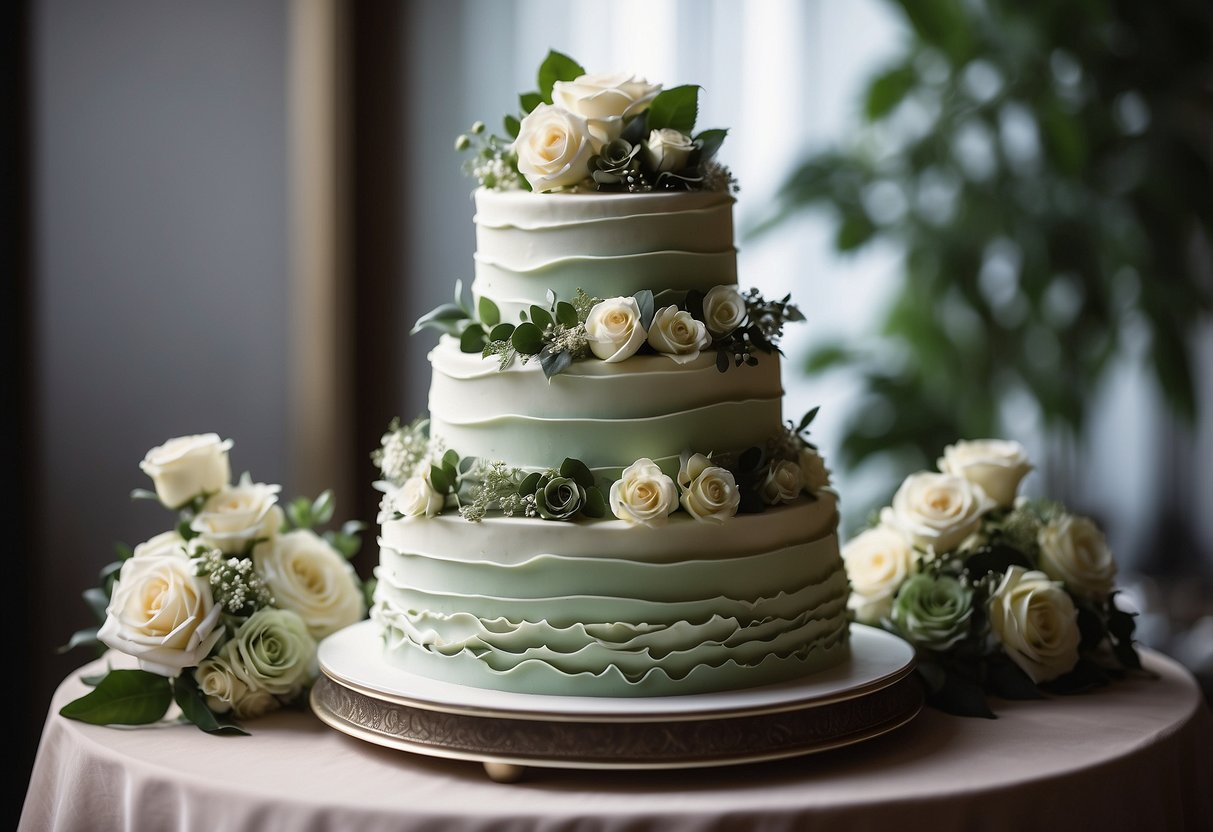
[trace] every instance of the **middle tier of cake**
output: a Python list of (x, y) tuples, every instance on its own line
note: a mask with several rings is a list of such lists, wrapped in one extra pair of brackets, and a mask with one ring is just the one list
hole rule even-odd
[(762, 514), (739, 516), (722, 525), (699, 522), (680, 514), (658, 528), (634, 527), (617, 520), (562, 524), (522, 518), (489, 518), (473, 525), (456, 516), (399, 519), (383, 523), (374, 618), (382, 625), (391, 662), (423, 676), (470, 686), (522, 692), (594, 696), (645, 696), (694, 693), (767, 684), (801, 676), (839, 661), (847, 648), (847, 581), (838, 552), (836, 498), (823, 490), (815, 498), (771, 509)]

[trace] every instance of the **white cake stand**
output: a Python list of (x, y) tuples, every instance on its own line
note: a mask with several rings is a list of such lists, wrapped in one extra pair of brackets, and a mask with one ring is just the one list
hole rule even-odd
[(876, 628), (852, 625), (850, 658), (838, 666), (800, 680), (730, 692), (663, 697), (604, 698), (525, 694), (476, 689), (417, 676), (384, 663), (378, 625), (367, 620), (326, 638), (319, 647), (321, 677), (311, 692), (311, 706), (323, 722), (349, 735), (379, 745), (425, 755), (479, 761), (495, 781), (519, 780), (527, 767), (594, 769), (674, 769), (756, 762), (814, 753), (859, 742), (887, 733), (909, 722), (922, 709), (923, 693), (913, 672), (913, 650), (906, 642)]

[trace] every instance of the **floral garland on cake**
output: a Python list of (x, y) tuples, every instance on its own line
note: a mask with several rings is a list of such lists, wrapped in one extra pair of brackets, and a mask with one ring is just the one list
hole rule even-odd
[(580, 289), (571, 301), (560, 300), (552, 290), (547, 291), (548, 308), (536, 305), (520, 312), (519, 324), (502, 321), (498, 306), (488, 297), (480, 297), (475, 313), (464, 299), (462, 281), (456, 281), (454, 302), (439, 306), (415, 322), (411, 335), (430, 328), (459, 339), (461, 351), (498, 359), (498, 370), (504, 370), (518, 357), (523, 364), (536, 357), (549, 380), (567, 370), (575, 360), (592, 358), (615, 364), (638, 354), (660, 354), (679, 364), (689, 364), (705, 352), (715, 352), (717, 369), (723, 373), (732, 366), (757, 365), (759, 354), (782, 354), (779, 347), (786, 323), (805, 321), (804, 315), (788, 296), (770, 302), (754, 287), (743, 294), (733, 285), (718, 285), (705, 292), (694, 290), (684, 292), (643, 290), (631, 296), (603, 299), (592, 297)]
[(676, 477), (672, 477), (650, 458), (635, 459), (614, 481), (597, 475), (579, 459), (566, 458), (558, 467), (530, 472), (501, 462), (462, 457), (430, 435), (428, 419), (418, 418), (406, 426), (394, 419), (371, 458), (382, 478), (373, 485), (385, 494), (378, 521), (432, 517), (454, 508), (470, 522), (479, 522), (492, 511), (506, 517), (520, 516), (553, 521), (606, 518), (608, 514), (631, 525), (654, 527), (663, 526), (674, 513), (683, 511), (696, 521), (722, 523), (739, 513), (755, 513), (803, 498), (813, 499), (830, 485), (829, 472), (815, 445), (808, 440), (809, 428), (817, 412), (816, 407), (795, 424), (791, 422), (764, 447), (751, 447), (739, 453), (682, 453)]
[(97, 615), (101, 626), (76, 632), (64, 649), (91, 644), (133, 657), (138, 669), (114, 669), (84, 680), (93, 690), (61, 708), (62, 716), (95, 724), (149, 724), (163, 719), (175, 701), (183, 718), (210, 734), (244, 734), (234, 718), (253, 718), (285, 706), (300, 705), (317, 674), (316, 653), (318, 640), (365, 617), (372, 588), (362, 583), (348, 561), (358, 551), (363, 524), (354, 520), (321, 535), (314, 530), (331, 522), (336, 504), (330, 490), (316, 499), (298, 498), (283, 508), (278, 505), (279, 485), (253, 482), (247, 473), (232, 485), (228, 452), (233, 443), (213, 433), (173, 438), (149, 451), (139, 466), (153, 480), (155, 491), (135, 490), (133, 498), (156, 500), (177, 514), (176, 526), (131, 549), (118, 546), (119, 559), (102, 570), (102, 586), (84, 591), (84, 599)]
[(858, 622), (882, 627), (910, 641), (918, 652), (918, 671), (926, 684), (932, 705), (959, 715), (993, 717), (986, 695), (1010, 699), (1042, 698), (1044, 692), (1071, 693), (1102, 684), (1142, 665), (1133, 644), (1134, 617), (1115, 605), (1116, 565), (1101, 531), (1091, 519), (1069, 513), (1060, 503), (1017, 497), (1020, 482), (1033, 467), (1022, 444), (1000, 440), (961, 441), (946, 447), (936, 472), (918, 472), (906, 478), (875, 524), (846, 543), (842, 551), (852, 588), (849, 604)]
[(505, 137), (488, 133), (482, 121), (456, 139), (456, 150), (474, 152), (464, 169), (486, 189), (546, 192), (572, 190), (634, 192), (692, 190), (737, 191), (737, 185), (728, 169), (713, 160), (728, 133), (725, 129), (710, 129), (693, 133), (698, 114), (698, 85), (685, 85), (667, 89), (627, 73), (590, 74), (573, 58), (551, 50), (538, 69), (536, 90), (519, 94), (520, 113), (503, 117)]

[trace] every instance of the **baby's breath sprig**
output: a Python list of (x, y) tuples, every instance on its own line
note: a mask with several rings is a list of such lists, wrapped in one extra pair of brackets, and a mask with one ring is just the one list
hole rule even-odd
[(465, 482), (473, 483), (466, 499), (460, 507), (460, 514), (469, 522), (480, 522), (489, 510), (497, 510), (507, 517), (520, 513), (526, 516), (533, 516), (533, 505), (529, 507), (525, 498), (518, 493), (518, 487), (526, 475), (518, 468), (509, 466), (503, 461), (488, 462), (477, 459), (464, 477)]
[(473, 151), (473, 155), (464, 162), (464, 172), (477, 180), (478, 184), (486, 189), (509, 190), (522, 190), (524, 181), (518, 172), (517, 157), (512, 149), (512, 140), (487, 133), (484, 122), (478, 121), (473, 124), (468, 132), (458, 136), (455, 141), (455, 149), (460, 152)]
[(263, 579), (256, 573), (252, 559), (233, 556), (226, 557), (220, 549), (204, 550), (195, 556), (197, 574), (208, 579), (215, 603), (220, 604), (228, 615), (245, 618), (262, 608), (274, 606), (277, 602)]

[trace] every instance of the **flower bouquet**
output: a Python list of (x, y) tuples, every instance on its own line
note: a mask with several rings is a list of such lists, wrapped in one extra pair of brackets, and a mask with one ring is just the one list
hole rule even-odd
[(905, 638), (917, 649), (919, 672), (928, 689), (929, 703), (958, 715), (993, 717), (986, 695), (1012, 699), (1042, 698), (1047, 693), (1073, 693), (1101, 684), (1142, 666), (1133, 644), (1134, 618), (1114, 604), (1116, 565), (1099, 528), (1089, 518), (1073, 515), (1057, 502), (1016, 497), (1020, 482), (1032, 467), (1022, 446), (1011, 441), (985, 440), (950, 444), (938, 462), (939, 472), (918, 472), (907, 477), (874, 524), (842, 547), (852, 589), (849, 605), (858, 622), (879, 626)]
[(102, 585), (85, 591), (84, 598), (101, 620), (100, 627), (76, 632), (65, 649), (91, 643), (134, 657), (138, 669), (109, 669), (98, 677), (84, 677), (93, 690), (60, 709), (62, 716), (96, 724), (146, 724), (161, 720), (175, 701), (185, 719), (211, 734), (244, 734), (233, 718), (252, 718), (301, 701), (317, 674), (317, 640), (365, 617), (368, 593), (348, 561), (360, 547), (361, 523), (352, 521), (322, 535), (313, 530), (330, 522), (335, 509), (331, 491), (314, 500), (299, 497), (284, 509), (277, 504), (280, 486), (253, 482), (247, 473), (232, 485), (228, 455), (232, 442), (209, 434), (173, 438), (149, 451), (139, 467), (151, 477), (156, 491), (136, 490), (132, 497), (156, 500), (179, 515), (177, 525), (130, 550), (119, 545), (119, 559), (101, 571)]

